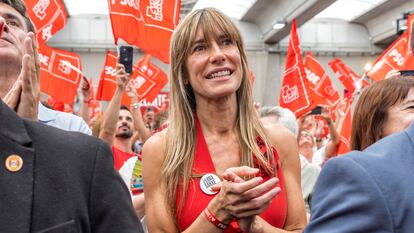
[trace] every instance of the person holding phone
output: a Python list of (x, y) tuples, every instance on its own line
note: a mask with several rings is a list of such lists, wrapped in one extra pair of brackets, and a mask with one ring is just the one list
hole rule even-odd
[(229, 18), (214, 8), (206, 8), (193, 11), (183, 19), (173, 33), (171, 44), (171, 76), (170, 124), (167, 129), (155, 134), (143, 145), (143, 176), (145, 189), (147, 225), (150, 232), (210, 232), (300, 232), (306, 224), (306, 215), (300, 185), (300, 165), (295, 137), (289, 130), (282, 128), (277, 131), (264, 128), (253, 105), (252, 87), (249, 80), (247, 60), (240, 32)]

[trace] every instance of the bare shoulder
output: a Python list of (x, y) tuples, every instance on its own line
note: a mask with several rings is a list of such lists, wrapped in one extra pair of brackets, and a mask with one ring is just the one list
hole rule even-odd
[(298, 155), (298, 146), (296, 137), (292, 132), (282, 125), (280, 124), (274, 124), (270, 125), (263, 126), (265, 127), (265, 131), (271, 143), (277, 150), (281, 159), (282, 163), (291, 156), (293, 156), (297, 157)]
[(166, 130), (159, 132), (150, 137), (144, 144), (142, 151), (143, 159), (143, 163), (151, 163), (162, 164), (164, 160), (165, 155), (166, 143)]

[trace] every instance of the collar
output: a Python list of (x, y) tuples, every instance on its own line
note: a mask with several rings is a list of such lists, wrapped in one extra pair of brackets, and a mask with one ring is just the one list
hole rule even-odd
[(38, 121), (43, 123), (47, 123), (53, 121), (57, 120), (56, 119), (57, 112), (44, 106), (41, 102), (39, 102), (38, 109)]
[(22, 145), (26, 145), (30, 143), (32, 141), (26, 130), (24, 122), (16, 113), (12, 110), (0, 99), (0, 134)]
[(412, 144), (414, 144), (414, 123), (411, 123), (411, 124), (405, 131), (409, 137), (411, 141)]

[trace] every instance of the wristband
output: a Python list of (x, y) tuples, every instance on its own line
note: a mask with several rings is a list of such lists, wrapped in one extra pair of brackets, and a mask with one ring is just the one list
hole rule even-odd
[(204, 211), (203, 211), (208, 221), (212, 223), (213, 225), (222, 230), (224, 230), (230, 225), (223, 223), (212, 214), (208, 209), (209, 208), (205, 208)]
[(140, 108), (140, 104), (138, 103), (135, 103), (131, 104), (131, 107), (134, 109), (139, 109)]

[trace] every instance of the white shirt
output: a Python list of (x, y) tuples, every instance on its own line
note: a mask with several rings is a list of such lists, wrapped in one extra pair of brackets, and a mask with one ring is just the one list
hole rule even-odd
[(57, 111), (48, 108), (39, 103), (38, 110), (38, 121), (43, 123), (63, 130), (79, 132), (91, 135), (92, 133), (90, 129), (84, 120), (80, 117), (73, 114)]

